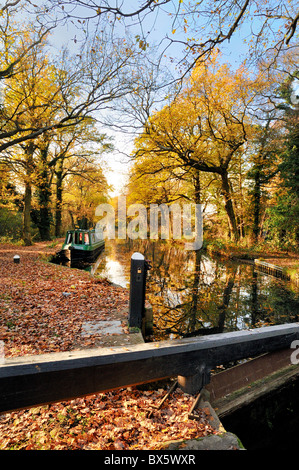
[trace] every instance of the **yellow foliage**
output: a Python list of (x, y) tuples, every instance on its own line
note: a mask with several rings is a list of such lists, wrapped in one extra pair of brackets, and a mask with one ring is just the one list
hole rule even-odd
[(190, 80), (181, 94), (170, 105), (165, 107), (151, 117), (140, 139), (136, 143), (137, 155), (150, 155), (154, 154), (167, 159), (168, 164), (178, 165), (178, 158), (181, 163), (190, 160), (205, 164), (206, 166), (228, 164), (233, 154), (245, 144), (247, 140), (253, 136), (255, 128), (246, 111), (262, 88), (268, 85), (260, 76), (252, 78), (244, 66), (232, 74), (227, 64), (220, 64), (215, 54), (208, 63), (198, 63), (194, 69)]

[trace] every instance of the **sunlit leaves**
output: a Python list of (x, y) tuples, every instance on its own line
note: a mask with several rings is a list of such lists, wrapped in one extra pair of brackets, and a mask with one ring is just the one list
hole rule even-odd
[[(148, 178), (148, 182), (156, 181), (158, 191), (160, 186), (159, 180), (184, 180), (184, 173), (189, 173), (189, 183), (193, 179), (192, 184), (196, 183), (194, 171), (204, 173), (204, 178), (212, 176), (218, 178), (224, 200), (224, 206), (228, 216), (231, 233), (237, 239), (239, 235), (236, 220), (235, 209), (233, 203), (233, 193), (229, 179), (242, 154), (246, 151), (247, 142), (253, 138), (255, 129), (250, 111), (258, 94), (267, 84), (261, 75), (253, 76), (243, 67), (232, 73), (228, 64), (222, 64), (216, 53), (210, 59), (195, 66), (190, 79), (185, 85), (181, 93), (177, 95), (170, 105), (165, 106), (149, 118), (140, 137), (136, 142), (135, 149), (136, 162), (134, 168), (137, 179), (142, 175), (154, 175)], [(176, 198), (182, 197), (182, 185), (177, 187)], [(163, 202), (167, 202), (171, 192), (165, 193)], [(147, 188), (146, 178), (143, 182)], [(196, 176), (201, 180), (201, 174)], [(197, 195), (202, 197), (199, 190)]]

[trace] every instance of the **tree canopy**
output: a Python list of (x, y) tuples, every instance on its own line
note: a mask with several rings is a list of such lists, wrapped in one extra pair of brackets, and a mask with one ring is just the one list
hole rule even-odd
[[(139, 202), (146, 202), (149, 196), (160, 199), (159, 203), (167, 203), (188, 194), (194, 202), (208, 204), (218, 213), (218, 221), (228, 222), (228, 232), (223, 224), (221, 235), (226, 233), (236, 240), (247, 236), (257, 240), (262, 233), (265, 219), (269, 222), (266, 208), (270, 209), (274, 201), (275, 189), (279, 184), (287, 185), (295, 195), (298, 182), (296, 162), (297, 149), (296, 138), (298, 119), (298, 106), (289, 106), (282, 114), (283, 104), (273, 108), (274, 91), (283, 98), (279, 90), (284, 89), (275, 76), (271, 81), (263, 70), (254, 74), (243, 65), (236, 71), (230, 69), (229, 64), (221, 63), (219, 54), (214, 54), (203, 64), (197, 64), (184, 88), (170, 103), (151, 115), (144, 127), (143, 132), (135, 142), (134, 163), (131, 174), (132, 185), (135, 199)], [(140, 181), (144, 189), (138, 193), (136, 182)], [(222, 209), (226, 214), (226, 218), (221, 218)], [(188, 180), (188, 186), (183, 186)]]
[[(107, 186), (100, 156), (112, 148), (107, 131), (132, 132), (135, 138), (134, 164), (130, 181), (131, 199), (138, 199), (137, 188), (143, 186), (148, 203), (152, 197), (157, 201), (192, 200), (216, 207), (219, 219), (228, 224), (228, 234), (237, 240), (245, 236), (245, 227), (250, 227), (256, 241), (263, 233), (274, 233), (269, 214), (277, 202), (297, 206), (297, 136), (298, 104), (296, 100), (298, 17), (297, 6), (288, 1), (222, 0), (216, 3), (208, 0), (195, 1), (151, 0), (135, 2), (100, 0), (57, 0), (32, 2), (24, 0), (5, 1), (0, 10), (0, 37), (2, 53), (0, 63), (1, 95), (0, 120), (0, 162), (9, 179), (8, 186), (15, 189), (16, 211), (23, 211), (23, 237), (30, 244), (33, 223), (42, 238), (61, 233), (64, 199), (72, 181), (83, 189), (87, 178), (96, 179), (106, 196)], [(234, 54), (235, 62), (230, 62), (230, 54)], [(280, 184), (281, 192), (275, 190)]]

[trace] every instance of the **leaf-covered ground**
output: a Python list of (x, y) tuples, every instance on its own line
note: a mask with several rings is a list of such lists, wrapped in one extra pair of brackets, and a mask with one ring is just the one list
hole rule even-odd
[[(0, 340), (4, 341), (5, 356), (9, 357), (63, 351), (100, 345), (102, 338), (97, 335), (82, 335), (82, 325), (84, 321), (116, 319), (122, 321), (123, 333), (127, 333), (128, 292), (124, 289), (113, 286), (107, 281), (94, 278), (86, 272), (45, 262), (46, 255), (58, 250), (43, 244), (37, 244), (32, 247), (16, 247), (8, 245), (0, 246), (1, 281), (0, 286)], [(149, 416), (153, 404), (158, 404), (167, 390), (141, 390), (137, 388), (126, 388), (66, 402), (37, 407), (0, 416), (0, 449), (80, 449), (115, 450), (128, 449), (157, 449), (165, 442), (171, 440), (196, 438), (217, 432), (209, 423), (208, 410), (200, 410), (198, 420), (187, 419), (194, 398), (177, 389), (164, 404), (161, 410), (156, 410)], [(13, 257), (16, 253), (21, 256), (20, 264), (14, 264)]]
[[(127, 333), (128, 292), (124, 289), (113, 286), (105, 280), (93, 278), (89, 273), (81, 270), (56, 265), (45, 261), (45, 249), (49, 255), (52, 250), (44, 244), (38, 244), (33, 247), (22, 247), (0, 246), (1, 281), (0, 286), (1, 317), (0, 322), (0, 340), (5, 341), (5, 353), (7, 357), (29, 354), (36, 354), (61, 351), (66, 351), (83, 347), (94, 346), (96, 341), (101, 339), (94, 334), (88, 337), (81, 334), (82, 324), (86, 321), (116, 319), (121, 321), (123, 325), (123, 333)], [(20, 264), (13, 263), (14, 254), (20, 254)]]
[(161, 410), (154, 410), (150, 417), (151, 405), (159, 402), (165, 393), (163, 389), (152, 391), (142, 391), (135, 388), (129, 388), (65, 402), (31, 409), (26, 411), (9, 413), (0, 418), (0, 449), (31, 450), (74, 450), (78, 449), (89, 450), (116, 450), (159, 449), (166, 441), (173, 440), (196, 438), (208, 435), (215, 432), (207, 420), (208, 410), (201, 410), (201, 420), (188, 420), (188, 413), (192, 404), (192, 397), (185, 394), (179, 390), (173, 393), (164, 405)]

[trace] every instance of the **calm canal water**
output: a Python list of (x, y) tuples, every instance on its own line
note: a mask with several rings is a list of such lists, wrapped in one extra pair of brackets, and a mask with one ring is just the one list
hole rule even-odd
[(152, 266), (147, 278), (146, 296), (153, 308), (154, 320), (154, 340), (179, 338), (198, 335), (203, 335), (299, 321), (299, 289), (287, 282), (254, 270), (252, 265), (243, 263), (226, 261), (210, 257), (201, 250), (194, 252), (186, 251), (183, 246), (145, 240), (127, 241), (129, 242), (107, 241), (105, 249), (94, 267), (96, 274), (124, 287), (129, 287), (131, 255), (136, 251), (142, 253)]

